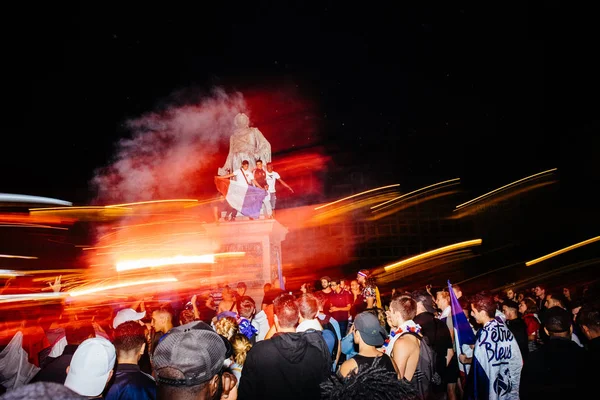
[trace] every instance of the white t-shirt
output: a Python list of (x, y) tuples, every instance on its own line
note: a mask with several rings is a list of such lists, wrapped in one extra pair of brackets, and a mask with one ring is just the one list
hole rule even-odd
[(271, 172), (266, 171), (266, 180), (268, 187), (269, 194), (270, 193), (275, 193), (276, 191), (275, 184), (277, 179), (280, 179), (280, 175), (276, 172), (275, 171)]
[(245, 185), (247, 185), (251, 184), (253, 179), (254, 179), (253, 174), (249, 169), (245, 171), (242, 169), (237, 169), (234, 173), (235, 180)]

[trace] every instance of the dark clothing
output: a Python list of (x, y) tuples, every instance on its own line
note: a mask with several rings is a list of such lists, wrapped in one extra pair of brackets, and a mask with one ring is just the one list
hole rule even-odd
[(156, 383), (152, 377), (142, 372), (138, 366), (133, 364), (117, 364), (114, 380), (105, 397), (106, 400), (152, 400), (156, 399)]
[(377, 359), (378, 361), (378, 368), (382, 367), (388, 372), (396, 372), (394, 367), (393, 362), (389, 356), (386, 353), (379, 357), (368, 357), (357, 354), (353, 358), (356, 362), (358, 366), (357, 374), (372, 366)]
[(507, 326), (514, 336), (522, 355), (522, 359), (525, 361), (529, 353), (528, 344), (527, 326), (524, 320), (518, 317), (518, 318), (511, 320), (506, 320), (506, 324)]
[[(360, 313), (366, 310), (366, 304), (362, 295), (363, 294), (359, 294), (356, 299), (356, 300), (352, 301), (351, 304), (350, 314), (353, 320), (359, 313)], [(351, 294), (351, 301), (353, 298), (353, 294)]]
[(265, 293), (262, 304), (267, 306), (273, 304), (273, 300), (279, 296), (280, 295), (286, 293), (286, 292), (280, 289), (273, 288), (266, 293)]
[[(47, 363), (35, 376), (31, 382), (38, 382), (42, 381), (47, 382), (53, 382), (61, 384), (64, 384), (67, 374), (66, 369), (70, 364), (74, 353), (78, 346), (79, 345), (66, 345), (62, 355)], [(48, 359), (52, 359), (49, 356)]]
[(277, 334), (271, 339), (258, 342), (248, 353), (243, 369), (239, 387), (239, 400), (254, 399), (320, 399), (320, 384), (329, 376), (332, 363), (327, 346), (320, 332), (312, 331), (301, 333), (289, 333)]
[[(436, 370), (442, 377), (444, 380), (447, 369), (446, 358), (448, 349), (453, 349), (453, 344), (451, 335), (447, 325), (444, 321), (437, 319), (431, 312), (424, 312), (417, 315), (413, 320), (415, 323), (421, 326), (421, 332), (424, 337), (426, 337), (429, 344), (436, 354)], [(455, 376), (457, 372), (453, 369), (451, 380), (457, 381)], [(457, 361), (453, 360), (456, 366)]]
[(546, 400), (559, 399), (579, 399), (588, 398), (584, 395), (591, 390), (593, 383), (586, 380), (585, 361), (585, 351), (569, 338), (561, 338), (551, 337), (546, 344), (539, 349), (529, 354), (528, 360), (524, 364), (521, 375), (520, 394), (520, 399), (542, 399)]
[(253, 175), (255, 180), (261, 187), (265, 187), (267, 185), (266, 178), (266, 173), (264, 169), (260, 169), (256, 168), (253, 172)]

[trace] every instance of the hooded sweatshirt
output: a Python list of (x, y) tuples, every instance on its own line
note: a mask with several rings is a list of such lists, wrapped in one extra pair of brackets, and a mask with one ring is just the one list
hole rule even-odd
[(320, 331), (308, 331), (300, 333), (289, 333), (277, 334), (271, 339), (258, 342), (249, 352), (243, 367), (238, 396), (239, 400), (250, 399), (320, 399), (320, 385), (329, 375), (331, 361), (326, 343), (323, 339)]

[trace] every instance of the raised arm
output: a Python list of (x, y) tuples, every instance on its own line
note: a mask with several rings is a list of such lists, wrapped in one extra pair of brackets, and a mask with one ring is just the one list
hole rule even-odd
[(280, 178), (278, 179), (281, 184), (293, 193), (294, 193), (293, 189), (282, 179)]

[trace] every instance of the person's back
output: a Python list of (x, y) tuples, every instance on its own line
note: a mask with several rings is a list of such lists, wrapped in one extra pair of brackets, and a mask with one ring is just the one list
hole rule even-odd
[(316, 399), (320, 398), (320, 383), (325, 380), (328, 374), (324, 371), (329, 368), (328, 362), (325, 366), (323, 351), (309, 342), (307, 335), (317, 335), (313, 339), (322, 341), (321, 332), (312, 332), (279, 334), (268, 340), (259, 342), (249, 351), (242, 373), (239, 392), (239, 399)]
[(586, 379), (585, 351), (570, 339), (570, 326), (571, 318), (569, 312), (559, 307), (553, 307), (547, 310), (548, 317), (546, 321), (546, 329), (549, 334), (549, 339), (541, 348), (529, 354), (529, 358), (522, 368), (520, 394), (521, 399), (538, 398), (549, 399), (576, 398), (584, 398), (586, 393), (590, 392), (592, 383)]
[(106, 400), (119, 400), (123, 399), (140, 400), (154, 400), (156, 397), (156, 384), (153, 377), (142, 372), (138, 364), (145, 347), (145, 328), (136, 321), (127, 321), (117, 326), (114, 332), (113, 342), (117, 352), (117, 358), (118, 362), (114, 379), (106, 395)]
[(110, 387), (106, 396), (106, 400), (119, 400), (123, 399), (136, 400), (154, 400), (156, 397), (156, 383), (152, 377), (142, 372), (138, 366), (133, 364), (117, 364), (114, 383)]

